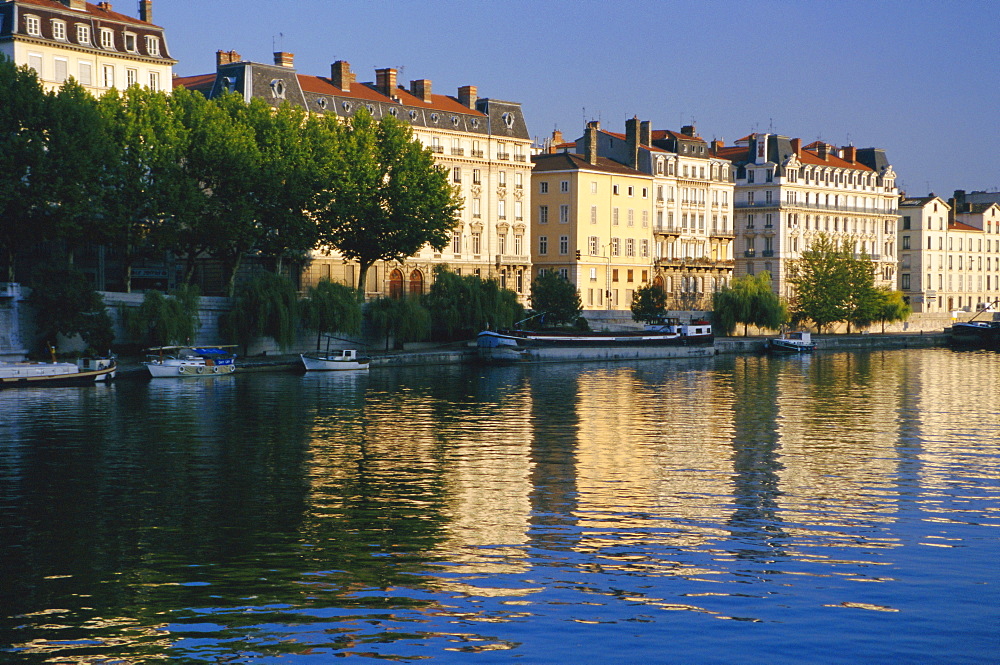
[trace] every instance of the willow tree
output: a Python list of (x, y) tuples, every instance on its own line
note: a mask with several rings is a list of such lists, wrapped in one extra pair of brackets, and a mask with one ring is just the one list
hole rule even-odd
[(744, 336), (748, 333), (749, 324), (761, 328), (776, 329), (787, 320), (787, 309), (785, 303), (771, 290), (771, 274), (765, 271), (754, 275), (747, 275), (735, 278), (730, 284), (713, 294), (713, 326), (719, 335), (731, 335), (738, 324), (744, 324)]
[(345, 257), (359, 263), (358, 290), (363, 289), (369, 268), (378, 260), (405, 260), (427, 245), (441, 251), (450, 241), (461, 203), (444, 170), (436, 164), (430, 152), (415, 139), (409, 126), (389, 116), (377, 121), (363, 108), (344, 123), (329, 115), (312, 127), (318, 162), (322, 165), (326, 187), (314, 197), (312, 212), (318, 224), (318, 239), (320, 244), (335, 248)]
[(518, 302), (516, 293), (499, 285), (496, 280), (485, 280), (475, 275), (458, 275), (444, 266), (435, 266), (434, 271), (434, 281), (422, 302), (431, 313), (433, 335), (437, 340), (469, 339), (485, 328), (497, 329), (510, 327), (523, 316), (523, 306)]
[(308, 289), (306, 296), (301, 302), (301, 315), (303, 325), (309, 329), (317, 331), (317, 347), (318, 349), (322, 333), (342, 332), (347, 333), (357, 333), (361, 331), (362, 311), (355, 292), (351, 287), (324, 279)]

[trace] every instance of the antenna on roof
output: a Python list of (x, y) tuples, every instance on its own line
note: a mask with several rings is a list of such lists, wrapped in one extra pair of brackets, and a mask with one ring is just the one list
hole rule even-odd
[[(283, 33), (279, 32), (277, 39), (274, 37), (272, 37), (272, 51), (277, 52), (280, 46), (283, 51), (283, 37), (284, 37)], [(276, 41), (280, 42), (280, 44), (276, 43)]]
[(847, 144), (848, 146), (852, 146), (853, 144), (851, 141), (850, 131), (847, 134)]
[(769, 118), (769, 133), (773, 133), (773, 118)]

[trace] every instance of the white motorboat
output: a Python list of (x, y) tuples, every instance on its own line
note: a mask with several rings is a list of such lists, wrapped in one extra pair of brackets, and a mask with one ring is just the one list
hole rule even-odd
[(332, 371), (355, 370), (365, 370), (369, 369), (370, 357), (358, 355), (358, 351), (353, 349), (343, 349), (299, 354), (306, 371)]
[(116, 360), (112, 357), (104, 358), (94, 358), (86, 357), (78, 359), (75, 363), (65, 362), (30, 362), (0, 363), (0, 386), (57, 385), (70, 385), (94, 383), (113, 379), (117, 370)]
[(235, 372), (235, 354), (227, 350), (235, 346), (196, 347), (188, 346), (165, 346), (146, 349), (152, 352), (142, 364), (146, 366), (152, 377), (157, 378), (187, 377), (225, 375)]
[(817, 346), (811, 340), (811, 333), (803, 331), (784, 332), (780, 337), (769, 339), (767, 347), (770, 353), (783, 354), (810, 353), (814, 351)]

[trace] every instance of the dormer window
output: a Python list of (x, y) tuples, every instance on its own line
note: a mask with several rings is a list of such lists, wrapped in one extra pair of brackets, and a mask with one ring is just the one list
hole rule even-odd
[(160, 43), (158, 38), (154, 36), (146, 36), (145, 39), (146, 50), (148, 55), (153, 56), (160, 56)]
[(286, 87), (285, 82), (280, 79), (273, 79), (270, 85), (272, 92), (273, 96), (277, 99), (285, 99)]
[(114, 50), (114, 34), (112, 29), (106, 28), (101, 28), (100, 36), (102, 49)]
[(137, 53), (137, 37), (134, 33), (124, 32), (124, 38), (125, 50), (131, 53)]
[(85, 45), (91, 45), (91, 37), (90, 26), (79, 24), (76, 27), (76, 39), (78, 44)]
[(66, 41), (66, 22), (59, 20), (52, 20), (52, 35), (53, 39), (61, 41)]
[(27, 15), (25, 18), (25, 32), (30, 36), (41, 36), (41, 21), (37, 16)]

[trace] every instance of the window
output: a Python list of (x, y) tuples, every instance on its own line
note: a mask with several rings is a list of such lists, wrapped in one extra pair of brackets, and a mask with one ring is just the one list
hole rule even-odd
[(626, 238), (626, 257), (635, 257), (635, 240), (632, 238)]
[(502, 255), (506, 253), (506, 244), (507, 234), (502, 232), (498, 234), (498, 253)]
[(473, 175), (472, 180), (473, 184), (481, 184), (481, 169), (473, 169), (472, 173)]
[(92, 70), (93, 66), (91, 62), (83, 61), (79, 61), (79, 81), (81, 85), (88, 86), (93, 85), (93, 77)]
[(630, 227), (634, 226), (634, 210), (632, 209), (628, 209), (627, 222), (628, 226)]
[[(641, 257), (649, 257), (649, 239), (643, 239), (639, 242), (641, 242)], [(645, 275), (643, 279), (645, 282)]]
[(160, 56), (159, 40), (156, 36), (145, 36), (145, 44), (148, 55), (155, 56)]
[(560, 205), (559, 212), (559, 223), (569, 223), (569, 205), (565, 204)]
[(138, 83), (138, 71), (134, 69), (126, 69), (126, 86), (129, 87)]
[(592, 205), (590, 213), (590, 220), (591, 224), (597, 224), (598, 218), (598, 209), (596, 205)]
[(103, 75), (102, 85), (107, 88), (115, 87), (115, 70), (113, 65), (104, 65), (102, 68), (102, 77)]
[(613, 195), (618, 195), (619, 193), (619, 184), (618, 186), (617, 184), (612, 186), (612, 191)]
[(539, 244), (538, 247), (538, 251), (540, 255), (546, 255), (548, 250), (548, 240), (547, 236), (539, 236), (538, 240)]
[(53, 20), (51, 24), (52, 28), (52, 38), (61, 41), (66, 41), (67, 37), (66, 30), (66, 22), (59, 20)]
[(559, 253), (562, 255), (568, 254), (569, 250), (569, 237), (564, 235), (560, 236), (559, 245)]
[(159, 72), (155, 72), (151, 71), (149, 74), (149, 88), (153, 91), (160, 91), (160, 81)]
[(520, 172), (515, 172), (514, 177), (514, 185), (515, 189), (523, 189), (523, 174)]
[(909, 290), (911, 287), (911, 278), (910, 274), (901, 274), (901, 288), (904, 290)]
[(569, 181), (561, 181), (560, 184), (560, 192), (564, 193), (568, 193), (569, 191), (569, 185), (570, 185)]
[(67, 79), (68, 73), (68, 61), (64, 58), (54, 58), (54, 64), (55, 80), (58, 82), (63, 82)]
[(642, 225), (644, 228), (648, 228), (649, 224), (649, 211), (645, 209), (642, 213)]
[(627, 194), (630, 198), (634, 196), (634, 187), (630, 185), (627, 189)]
[(619, 225), (619, 208), (615, 207), (612, 212), (612, 225), (616, 226)]
[(461, 167), (455, 166), (457, 167), (453, 167), (453, 171), (452, 178), (453, 183), (462, 183), (461, 174)]
[(502, 170), (498, 172), (498, 182), (499, 186), (504, 187), (506, 186), (506, 171)]
[(543, 205), (539, 207), (539, 211), (538, 222), (541, 224), (548, 224), (548, 206)]
[(589, 254), (592, 256), (599, 256), (599, 240), (598, 236), (590, 236), (588, 239), (588, 244)]
[(598, 184), (596, 181), (592, 181), (591, 184), (591, 194), (597, 194)]
[(751, 184), (755, 182), (755, 173), (753, 169), (748, 169), (747, 174), (747, 182)]
[(523, 220), (522, 205), (522, 201), (518, 200), (515, 200), (514, 205), (514, 210), (515, 220)]
[(568, 281), (569, 275), (568, 269), (566, 268), (560, 268), (559, 270), (559, 274), (562, 279)]
[(473, 218), (481, 218), (481, 199), (477, 197), (472, 199), (472, 214)]
[(454, 231), (452, 238), (452, 252), (455, 254), (460, 254), (462, 247), (462, 236), (460, 232)]
[(43, 59), (42, 55), (38, 54), (30, 53), (28, 56), (28, 66), (36, 72), (39, 77), (42, 77)]
[[(595, 268), (590, 268), (590, 280), (592, 281), (596, 281), (597, 277), (597, 269)], [(591, 290), (591, 295), (592, 297), (593, 293)]]
[(546, 194), (548, 193), (548, 189), (549, 183), (544, 181), (539, 183), (540, 189), (540, 193), (542, 194)]
[(25, 18), (25, 29), (27, 34), (31, 36), (41, 36), (41, 21), (37, 16), (27, 15)]
[(76, 25), (76, 38), (78, 43), (84, 45), (89, 45), (91, 42), (91, 36), (90, 27), (86, 25)]
[(521, 256), (523, 251), (523, 234), (514, 234), (514, 254), (517, 256)]
[(506, 219), (506, 199), (500, 199), (497, 203), (497, 209), (498, 219), (502, 220)]
[(620, 253), (620, 239), (616, 237), (611, 239), (611, 256), (618, 256)]
[(481, 252), (481, 232), (472, 232), (472, 253), (478, 256)]
[(137, 37), (134, 33), (124, 32), (124, 38), (125, 50), (132, 53), (137, 53)]
[(902, 236), (901, 243), (902, 241), (901, 248), (905, 250), (910, 248), (910, 236)]

